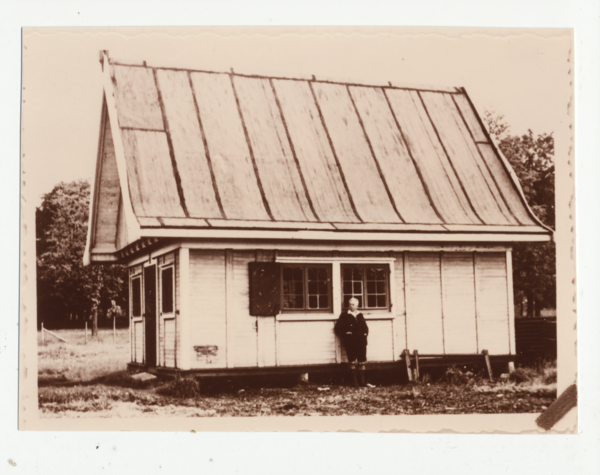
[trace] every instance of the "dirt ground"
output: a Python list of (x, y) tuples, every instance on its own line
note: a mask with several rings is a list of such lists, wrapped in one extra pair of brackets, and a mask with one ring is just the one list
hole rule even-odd
[(118, 330), (115, 343), (110, 329), (101, 331), (99, 341), (85, 343), (82, 330), (67, 330), (56, 332), (69, 342), (64, 343), (47, 336), (45, 346), (39, 341), (38, 355), (39, 369), (39, 403), (40, 415), (47, 418), (66, 417), (74, 418), (95, 417), (154, 417), (158, 415), (169, 415), (193, 417), (246, 416), (324, 416), (424, 414), (525, 413), (542, 412), (556, 399), (556, 366), (551, 362), (540, 362), (530, 367), (520, 368), (515, 376), (490, 382), (481, 368), (454, 367), (427, 374), (422, 382), (406, 383), (399, 374), (368, 372), (368, 381), (376, 387), (362, 388), (349, 387), (344, 373), (310, 378), (310, 383), (298, 383), (294, 376), (285, 378), (238, 378), (230, 380), (193, 381), (184, 379), (142, 382), (134, 380), (125, 370), (129, 355), (128, 330)]

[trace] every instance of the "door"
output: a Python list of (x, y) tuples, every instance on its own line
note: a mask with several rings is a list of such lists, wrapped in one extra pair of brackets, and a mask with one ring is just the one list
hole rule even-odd
[(157, 306), (156, 297), (156, 266), (153, 265), (148, 267), (144, 268), (144, 306), (145, 342), (145, 361), (147, 366), (152, 367), (156, 366), (156, 357), (157, 353), (156, 342), (156, 310)]

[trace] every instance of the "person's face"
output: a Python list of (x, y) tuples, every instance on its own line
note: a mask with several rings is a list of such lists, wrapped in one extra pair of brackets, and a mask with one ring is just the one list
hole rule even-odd
[(357, 310), (358, 306), (356, 301), (353, 300), (349, 302), (349, 306), (351, 311), (353, 311), (353, 312)]

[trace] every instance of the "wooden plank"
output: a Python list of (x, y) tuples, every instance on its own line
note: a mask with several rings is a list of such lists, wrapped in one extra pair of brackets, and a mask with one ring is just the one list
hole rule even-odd
[(439, 232), (447, 232), (446, 228), (440, 224), (415, 224), (393, 223), (334, 223), (335, 228), (341, 230), (363, 230), (367, 229), (371, 230), (392, 231), (402, 231), (407, 232), (416, 231)]
[(487, 349), (484, 349), (482, 352), (484, 356), (485, 362), (487, 368), (489, 379), (492, 383), (493, 381), (493, 374), (490, 360), (489, 353)]
[(476, 145), (472, 140), (468, 131), (451, 98), (447, 99), (445, 94), (423, 92), (421, 96), (434, 126), (439, 134), (441, 140), (465, 193), (478, 216), (487, 224), (516, 224), (510, 213), (504, 214), (506, 207), (502, 198), (485, 165), (482, 160)]
[(278, 355), (278, 360), (281, 365), (300, 364), (312, 364), (335, 363), (336, 359), (335, 350), (335, 336), (333, 330), (333, 322), (329, 321), (323, 322), (292, 322), (280, 321), (278, 329), (278, 336), (280, 353)]
[(219, 74), (191, 73), (191, 78), (202, 124), (207, 142), (214, 174), (225, 214), (229, 219), (270, 219), (265, 209), (238, 110), (229, 75)]
[(119, 201), (118, 214), (116, 235), (115, 244), (116, 250), (122, 249), (128, 245), (127, 232), (127, 227), (125, 219), (125, 212), (123, 206), (123, 202), (121, 194), (119, 192)]
[(456, 103), (476, 142), (488, 142), (488, 139), (476, 115), (476, 113), (471, 106), (468, 100), (464, 94), (454, 94), (452, 97)]
[(508, 304), (508, 308), (509, 342), (509, 354), (516, 354), (515, 320), (514, 293), (513, 278), (512, 255), (512, 250), (506, 250), (506, 257), (507, 290)]
[(165, 319), (163, 321), (165, 346), (164, 347), (164, 366), (171, 367), (175, 367), (175, 319)]
[(367, 349), (367, 359), (369, 362), (394, 361), (393, 326), (391, 318), (386, 320), (367, 320), (367, 324), (369, 328), (368, 344)]
[(476, 315), (475, 302), (475, 280), (472, 253), (459, 253), (443, 252), (442, 259), (443, 301), (445, 350), (446, 354), (460, 354), (477, 353)]
[(98, 182), (95, 233), (93, 247), (98, 249), (105, 248), (115, 248), (116, 244), (117, 225), (118, 219), (120, 192), (120, 186), (115, 152), (112, 135), (108, 121), (108, 116), (105, 116), (104, 134)]
[(353, 210), (333, 154), (331, 149), (309, 86), (306, 82), (282, 80), (272, 80), (274, 89), (280, 104), (283, 117), (303, 175), (309, 195), (317, 215), (322, 221), (333, 222), (359, 222)]
[(234, 354), (235, 350), (233, 342), (234, 338), (234, 327), (233, 320), (234, 302), (235, 296), (233, 286), (234, 288), (234, 271), (233, 250), (227, 249), (225, 252), (225, 314), (226, 336), (226, 367), (234, 367)]
[(481, 222), (472, 210), (448, 159), (438, 139), (421, 101), (417, 93), (413, 91), (393, 90), (386, 90), (386, 94), (389, 100), (389, 104), (401, 130), (407, 146), (421, 172), (424, 187), (428, 189), (434, 206), (440, 214), (444, 222), (454, 224), (472, 224)]
[[(116, 102), (119, 118), (119, 126), (144, 129), (164, 130), (164, 126), (152, 70), (148, 68), (141, 68), (113, 65), (109, 66), (113, 70), (116, 96)], [(109, 67), (105, 60), (105, 67)]]
[(164, 70), (160, 69), (156, 73), (173, 146), (174, 156), (179, 174), (187, 208), (191, 217), (222, 217), (217, 201), (211, 177), (211, 173), (205, 152), (198, 118), (187, 73), (183, 71)]
[(509, 354), (509, 345), (508, 322), (509, 318), (508, 309), (507, 281), (506, 268), (506, 253), (476, 253), (475, 257), (476, 275), (477, 279), (476, 286), (478, 334), (479, 347), (486, 349), (492, 354)]
[(264, 192), (272, 214), (275, 220), (310, 221), (317, 221), (313, 213), (298, 170), (270, 82), (265, 79), (246, 78), (235, 76), (233, 80), (246, 127)]
[(190, 298), (191, 320), (190, 324), (191, 342), (191, 368), (214, 367), (227, 367), (226, 293), (226, 270), (225, 251), (203, 251), (191, 250), (190, 255)]
[(410, 275), (410, 279), (407, 283), (407, 325), (408, 349), (419, 349), (424, 353), (443, 354), (443, 340), (441, 294), (439, 253), (411, 253), (407, 257), (407, 265)]
[(413, 353), (414, 354), (415, 362), (415, 381), (419, 381), (420, 377), (419, 357), (418, 350), (415, 349)]
[(313, 88), (335, 151), (337, 156), (358, 214), (366, 222), (378, 222), (393, 223), (402, 222), (386, 192), (386, 184), (382, 179), (370, 150), (347, 88), (342, 86), (322, 83), (314, 83)]
[(250, 316), (249, 307), (249, 280), (248, 263), (255, 260), (255, 252), (247, 250), (245, 251), (234, 251), (233, 255), (234, 269), (234, 298), (233, 303), (234, 307), (233, 318), (234, 331), (233, 344), (235, 346), (234, 359), (234, 367), (256, 367), (258, 364), (258, 344), (257, 317)]
[(165, 133), (129, 130), (123, 130), (122, 134), (126, 161), (130, 195), (136, 215), (143, 216), (164, 216), (185, 217), (180, 202), (171, 162)]
[(400, 214), (407, 223), (442, 223), (433, 207), (397, 126), (382, 89), (365, 87), (351, 87), (350, 92), (363, 123), (371, 144), (396, 205)]
[(394, 358), (399, 357), (401, 349), (406, 349), (407, 345), (406, 322), (406, 301), (405, 290), (406, 286), (405, 275), (405, 253), (393, 252), (392, 256), (396, 258), (393, 264), (394, 268), (394, 280), (395, 284), (393, 289), (394, 295), (392, 310), (395, 316), (394, 328), (396, 337), (395, 344), (395, 349)]
[(231, 220), (233, 219), (223, 220), (211, 219), (207, 222), (213, 227), (242, 228), (248, 228), (283, 229), (287, 228), (294, 229), (313, 229), (334, 230), (335, 228), (332, 224), (328, 223), (308, 222), (286, 221), (267, 221), (245, 220)]
[(410, 360), (410, 354), (408, 349), (407, 348), (404, 352), (404, 356), (405, 360), (406, 368), (408, 379), (409, 381), (413, 381), (413, 375), (410, 366), (411, 365)]
[(532, 226), (536, 224), (529, 214), (510, 176), (502, 164), (501, 160), (496, 154), (494, 150), (493, 145), (485, 143), (479, 143), (477, 147), (492, 173), (497, 182), (498, 186), (501, 190), (503, 195), (510, 210), (522, 225)]

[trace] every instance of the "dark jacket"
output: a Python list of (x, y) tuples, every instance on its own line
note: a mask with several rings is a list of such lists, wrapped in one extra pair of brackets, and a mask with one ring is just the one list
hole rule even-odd
[(364, 338), (364, 343), (367, 344), (367, 338), (369, 331), (366, 321), (362, 313), (360, 313), (355, 317), (346, 310), (344, 310), (340, 315), (335, 324), (334, 329), (335, 334), (342, 339), (349, 332), (356, 338)]

